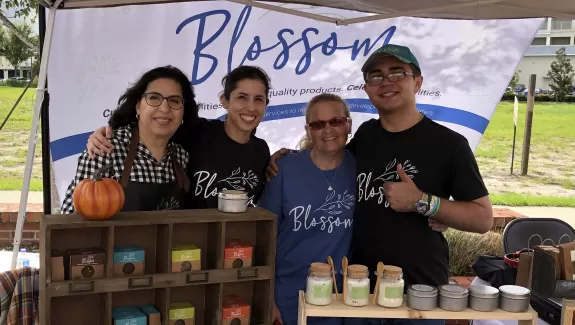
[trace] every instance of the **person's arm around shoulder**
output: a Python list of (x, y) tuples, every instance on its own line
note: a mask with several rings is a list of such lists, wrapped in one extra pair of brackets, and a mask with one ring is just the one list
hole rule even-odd
[[(76, 187), (83, 179), (94, 179), (97, 172), (105, 166), (112, 164), (112, 161), (110, 155), (103, 156), (97, 155), (92, 158), (89, 155), (87, 149), (81, 153), (78, 159), (76, 174), (67, 189), (61, 208), (61, 214), (70, 214), (75, 213), (75, 210), (73, 200), (73, 194)], [(111, 165), (109, 169), (102, 173), (101, 177), (114, 178), (115, 180), (114, 171), (114, 167), (116, 166)]]
[[(265, 186), (257, 204), (260, 207), (268, 210), (277, 216), (277, 227), (279, 230), (283, 217), (283, 179), (285, 171), (285, 166), (282, 165), (285, 159), (279, 158), (276, 164), (282, 169), (278, 171), (277, 177), (272, 177)], [(281, 313), (274, 300), (273, 311), (273, 315), (274, 321), (278, 320), (281, 323), (283, 323)]]
[(493, 227), (493, 218), (492, 205), (490, 200), (488, 191), (483, 181), (474, 155), (467, 141), (463, 139), (458, 145), (454, 154), (453, 169), (451, 177), (451, 191), (454, 202), (447, 199), (441, 199), (439, 209), (432, 218), (450, 227), (463, 231), (482, 233), (488, 232)]
[[(281, 221), (282, 221), (283, 185), (283, 180), (285, 171), (279, 169), (277, 176), (270, 179), (268, 183), (264, 185), (264, 188), (260, 197), (257, 204), (258, 206), (268, 210), (278, 216), (278, 228)], [(281, 168), (285, 167), (284, 162), (286, 158), (281, 158), (277, 160), (277, 165)]]

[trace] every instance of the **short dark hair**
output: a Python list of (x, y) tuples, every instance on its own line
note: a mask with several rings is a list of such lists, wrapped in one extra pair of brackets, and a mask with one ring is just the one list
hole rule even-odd
[(247, 66), (243, 65), (236, 68), (229, 73), (222, 79), (223, 93), (226, 100), (230, 100), (231, 92), (237, 88), (237, 85), (240, 81), (248, 79), (253, 80), (258, 80), (262, 82), (265, 88), (266, 104), (269, 104), (269, 92), (271, 80), (270, 78), (264, 70), (256, 66)]
[(109, 125), (114, 129), (125, 126), (137, 124), (136, 111), (136, 106), (138, 102), (142, 97), (149, 83), (162, 78), (170, 79), (180, 84), (182, 91), (182, 96), (184, 100), (184, 113), (183, 118), (184, 124), (198, 119), (198, 106), (195, 100), (195, 96), (193, 88), (187, 76), (178, 68), (168, 65), (169, 66), (158, 67), (144, 73), (136, 83), (127, 89), (118, 101), (118, 108), (112, 114), (109, 119)]

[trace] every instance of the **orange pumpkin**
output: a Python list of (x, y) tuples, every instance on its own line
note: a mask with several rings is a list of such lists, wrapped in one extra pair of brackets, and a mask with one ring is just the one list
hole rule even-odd
[(73, 202), (76, 212), (89, 220), (103, 220), (108, 219), (120, 211), (124, 205), (125, 195), (122, 187), (116, 180), (109, 178), (103, 178), (102, 175), (105, 171), (111, 168), (111, 165), (107, 165), (96, 172), (94, 179), (83, 179), (76, 187), (73, 194)]

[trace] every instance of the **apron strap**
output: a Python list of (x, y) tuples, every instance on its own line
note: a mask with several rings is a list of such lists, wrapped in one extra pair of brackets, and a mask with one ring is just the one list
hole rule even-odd
[(184, 169), (181, 165), (176, 158), (176, 150), (174, 150), (172, 154), (172, 162), (175, 174), (176, 180), (177, 183), (179, 188), (183, 188), (186, 194), (189, 190), (190, 186), (190, 182)]
[(130, 179), (130, 175), (134, 160), (137, 154), (139, 142), (139, 136), (138, 129), (139, 128), (135, 127), (131, 130), (132, 134), (127, 155), (127, 156), (124, 162), (124, 168), (121, 177), (120, 184), (125, 190), (127, 186)]

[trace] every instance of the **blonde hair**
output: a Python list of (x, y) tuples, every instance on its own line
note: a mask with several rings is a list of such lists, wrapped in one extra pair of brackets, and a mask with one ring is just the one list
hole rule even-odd
[[(305, 118), (306, 124), (310, 123), (312, 108), (316, 105), (320, 103), (329, 102), (336, 102), (341, 104), (344, 108), (344, 113), (346, 117), (350, 117), (350, 112), (348, 107), (346, 103), (340, 96), (330, 93), (323, 93), (313, 97), (309, 102), (307, 106), (305, 114)], [(306, 133), (299, 142), (297, 146), (300, 150), (304, 150), (312, 148), (313, 146), (311, 139), (308, 138)]]

